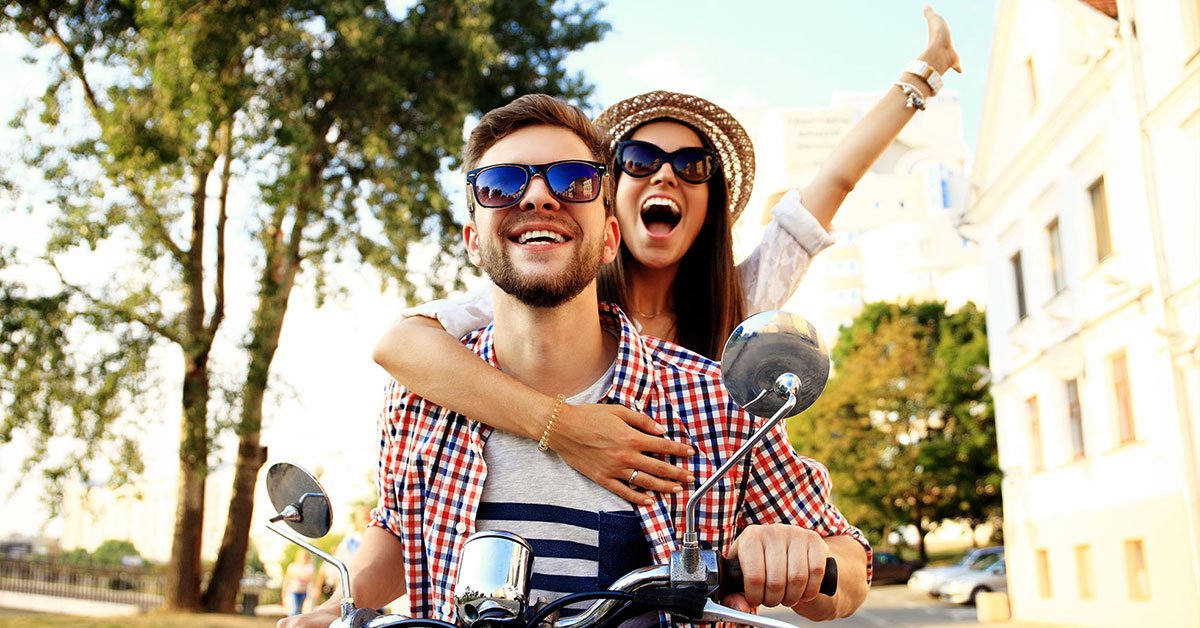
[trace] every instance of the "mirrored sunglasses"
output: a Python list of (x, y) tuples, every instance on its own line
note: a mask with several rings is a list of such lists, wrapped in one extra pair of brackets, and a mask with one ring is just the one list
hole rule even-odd
[(644, 178), (658, 172), (664, 163), (670, 163), (676, 176), (689, 183), (702, 183), (711, 178), (719, 166), (719, 161), (715, 152), (701, 147), (686, 147), (669, 153), (652, 143), (636, 140), (625, 140), (618, 143), (616, 158), (616, 163), (620, 170), (633, 177)]
[(483, 208), (496, 209), (508, 207), (518, 203), (524, 195), (533, 176), (541, 176), (552, 194), (561, 201), (573, 203), (591, 202), (600, 195), (602, 178), (607, 166), (598, 162), (575, 160), (567, 160), (535, 165), (506, 163), (487, 166), (466, 172), (467, 183), (471, 186), (476, 203)]

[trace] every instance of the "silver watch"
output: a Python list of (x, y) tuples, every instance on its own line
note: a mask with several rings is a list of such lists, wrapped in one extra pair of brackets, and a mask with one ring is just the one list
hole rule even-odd
[(911, 62), (905, 67), (904, 72), (913, 74), (921, 78), (928, 84), (932, 91), (931, 95), (935, 95), (941, 90), (943, 83), (941, 75), (926, 62), (917, 58)]

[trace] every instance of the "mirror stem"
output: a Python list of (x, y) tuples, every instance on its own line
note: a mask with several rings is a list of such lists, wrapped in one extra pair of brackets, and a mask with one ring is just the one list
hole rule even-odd
[(268, 520), (272, 523), (280, 521), (297, 522), (302, 520), (302, 515), (295, 505), (288, 505), (278, 514)]
[(788, 415), (797, 403), (796, 390), (800, 381), (792, 373), (785, 373), (776, 380), (775, 392), (786, 392), (787, 400), (779, 410), (756, 432), (707, 480), (694, 492), (687, 502), (685, 512), (685, 530), (683, 540), (684, 551), (699, 549), (698, 535), (695, 531), (695, 515), (700, 499), (723, 477), (737, 464), (744, 459), (748, 453), (780, 420)]
[(338, 568), (342, 583), (342, 590), (343, 596), (341, 604), (341, 619), (347, 619), (355, 610), (354, 601), (350, 594), (350, 578), (345, 563), (313, 545), (303, 538), (289, 529), (279, 527), (269, 522), (267, 528)]
[(293, 504), (288, 505), (278, 514), (269, 520), (272, 524), (279, 521), (296, 522), (303, 522), (304, 518), (303, 515), (304, 505), (307, 500), (312, 498), (318, 501), (326, 499), (324, 493), (305, 493)]

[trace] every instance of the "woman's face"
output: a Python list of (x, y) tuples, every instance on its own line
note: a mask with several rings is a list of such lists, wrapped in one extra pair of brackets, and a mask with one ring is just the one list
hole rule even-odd
[[(677, 177), (669, 163), (665, 163), (658, 171), (641, 179), (621, 172), (616, 191), (616, 214), (620, 227), (622, 239), (636, 261), (649, 268), (662, 269), (678, 264), (695, 240), (705, 221), (709, 197), (709, 182), (689, 183)], [(697, 133), (685, 125), (668, 121), (656, 121), (640, 127), (629, 139), (650, 142), (668, 153), (686, 147), (704, 147)]]

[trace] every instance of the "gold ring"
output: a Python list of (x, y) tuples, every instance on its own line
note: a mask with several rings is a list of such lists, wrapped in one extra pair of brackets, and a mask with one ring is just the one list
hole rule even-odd
[(639, 473), (639, 471), (638, 470), (634, 470), (631, 475), (627, 481), (628, 484), (632, 485), (634, 482)]

